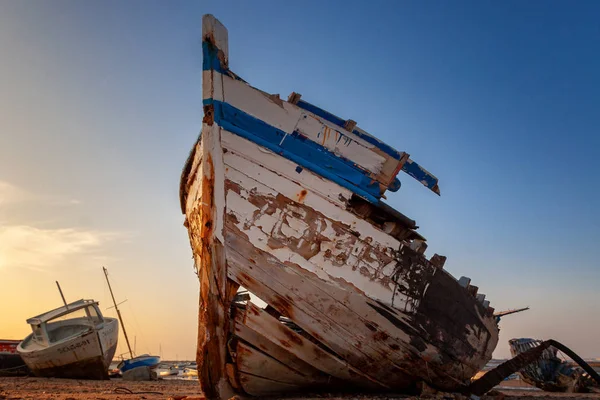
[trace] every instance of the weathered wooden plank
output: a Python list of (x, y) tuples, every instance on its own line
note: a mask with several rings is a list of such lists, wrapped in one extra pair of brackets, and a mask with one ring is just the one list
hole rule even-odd
[[(238, 198), (236, 193), (229, 191), (227, 197), (230, 208), (240, 212), (227, 211), (235, 214), (239, 228), (250, 234), (250, 239), (255, 238), (254, 245), (277, 256), (281, 260), (293, 260), (314, 273), (319, 274), (321, 270), (327, 271), (328, 276), (322, 276), (323, 279), (335, 280), (338, 284), (337, 278), (342, 278), (353, 285), (346, 289), (364, 288), (365, 280), (361, 273), (349, 277), (350, 269), (346, 266), (352, 266), (353, 255), (348, 256), (344, 252), (335, 253), (336, 246), (342, 249), (352, 248), (352, 245), (344, 245), (343, 236), (339, 231), (324, 236), (336, 238), (332, 241), (320, 241), (320, 251), (307, 260), (294, 254), (290, 255), (289, 250), (297, 251), (294, 239), (300, 239), (307, 243), (318, 242), (318, 240), (305, 235), (301, 231), (285, 224), (295, 219), (289, 214), (279, 214), (276, 209), (272, 216), (266, 215), (261, 216), (262, 211), (257, 207), (244, 203)], [(426, 267), (431, 275), (435, 273), (435, 267), (423, 258), (422, 265), (417, 265), (413, 275), (422, 281), (422, 292), (407, 298), (397, 294), (377, 298), (390, 306), (392, 304), (406, 311), (413, 312), (419, 305), (419, 298), (423, 296), (427, 286), (427, 281), (424, 275), (419, 277), (419, 270)], [(486, 346), (486, 341), (481, 341), (478, 332), (473, 331), (463, 343), (452, 339), (453, 335), (449, 335), (447, 340), (455, 350), (449, 354), (456, 354), (462, 359), (467, 354), (473, 353), (471, 346)], [(414, 282), (401, 282), (395, 279), (398, 284), (396, 289), (401, 291), (404, 286), (411, 293), (417, 287)], [(394, 272), (397, 262), (392, 262), (390, 266), (383, 267), (377, 272), (389, 277)], [(252, 187), (252, 196), (258, 196), (261, 191), (259, 182), (253, 182), (247, 187)], [(284, 201), (278, 200), (277, 204), (270, 204), (262, 208), (273, 209), (286, 205)], [(308, 210), (301, 217), (307, 221), (314, 219)], [(378, 296), (377, 288), (366, 291), (371, 297)], [(332, 263), (340, 255), (346, 263)], [(437, 325), (432, 321), (428, 321), (427, 325), (431, 327)], [(280, 233), (287, 235), (292, 241), (287, 240)], [(252, 230), (252, 225), (263, 231)], [(297, 221), (297, 223), (307, 226), (303, 221)], [(359, 267), (365, 268), (361, 260)], [(464, 329), (459, 325), (456, 329)], [(297, 204), (296, 211), (301, 207)], [(240, 210), (246, 210), (243, 215)], [(438, 326), (438, 332), (443, 328)], [(482, 317), (476, 314), (477, 319)], [(453, 325), (451, 320), (448, 325)]]
[(307, 187), (325, 199), (335, 204), (346, 207), (346, 200), (353, 196), (351, 191), (330, 181), (323, 178), (307, 169), (304, 169), (297, 164), (280, 156), (261, 146), (225, 130), (222, 130), (222, 139), (223, 147), (239, 156), (251, 162), (262, 166), (272, 171), (303, 187)]
[[(400, 242), (376, 227), (346, 210), (336, 206), (317, 194), (326, 190), (325, 187), (334, 183), (324, 180), (322, 182), (323, 190), (316, 190), (312, 187), (304, 187), (276, 173), (277, 169), (271, 170), (259, 165), (260, 161), (256, 163), (248, 160), (238, 154), (227, 152), (224, 156), (225, 163), (257, 181), (269, 186), (288, 198), (302, 200), (301, 202), (332, 219), (348, 225), (352, 229), (359, 233), (364, 237), (369, 237), (383, 246), (395, 249), (399, 248)], [(283, 165), (290, 162), (290, 161), (280, 156), (277, 162)], [(225, 130), (223, 135), (227, 134)]]
[[(374, 230), (372, 225), (368, 224), (372, 232), (362, 230), (362, 235), (344, 223), (327, 218), (321, 218), (322, 220), (332, 221), (331, 225), (337, 232), (329, 232), (332, 237), (336, 237), (336, 243), (341, 241), (340, 231), (345, 231), (348, 238), (348, 245), (330, 243), (331, 248), (329, 252), (324, 249), (328, 256), (324, 262), (343, 261), (347, 264), (357, 266), (359, 262), (358, 257), (361, 264), (373, 269), (371, 273), (377, 276), (382, 272), (384, 277), (393, 271), (392, 265), (381, 272), (382, 265), (387, 266), (393, 259), (394, 249), (382, 245), (376, 240), (372, 239), (375, 234), (380, 238), (395, 240), (383, 232)], [(267, 175), (265, 180), (271, 186), (279, 187), (290, 182), (284, 179), (278, 181), (275, 173), (267, 171), (262, 167), (250, 162), (244, 163), (237, 162), (243, 158), (229, 152), (225, 156), (227, 164), (227, 178), (246, 188), (257, 195), (276, 196), (278, 192), (247, 176), (249, 174), (259, 177)], [(296, 194), (295, 199), (308, 204), (313, 192), (298, 186), (286, 192)], [(274, 216), (269, 224), (265, 225), (265, 221), (259, 221), (265, 231), (270, 231), (275, 223), (279, 220), (279, 216)], [(244, 205), (240, 203), (228, 208), (233, 212), (244, 212)], [(255, 207), (251, 206), (245, 210), (251, 210), (252, 214), (256, 211)], [(299, 220), (297, 224), (305, 227), (306, 224)], [(305, 208), (310, 214), (316, 214), (309, 208)], [(293, 213), (286, 218), (293, 220)], [(269, 218), (262, 213), (261, 218)], [(369, 252), (373, 252), (373, 257), (369, 256)], [(308, 215), (301, 217), (305, 220)], [(355, 244), (360, 247), (352, 248)], [(255, 172), (248, 172), (254, 168)], [(302, 236), (301, 231), (296, 234)], [(328, 232), (323, 232), (326, 237)], [(322, 242), (322, 246), (328, 245)], [(250, 218), (256, 220), (255, 216)], [(373, 236), (369, 236), (370, 232)]]
[[(281, 346), (287, 351), (310, 366), (338, 379), (348, 381), (357, 386), (376, 389), (387, 388), (384, 384), (377, 382), (372, 378), (343, 361), (337, 356), (321, 348), (311, 341), (287, 327), (263, 310), (249, 302), (243, 324), (236, 324), (236, 334), (239, 326), (243, 326), (252, 332), (256, 332), (259, 337)], [(296, 368), (294, 363), (292, 367)]]
[[(262, 350), (264, 353), (280, 362), (290, 368), (309, 378), (314, 383), (327, 381), (328, 375), (319, 370), (315, 367), (299, 358), (288, 348), (279, 343), (270, 340), (261, 333), (248, 326), (244, 320), (246, 319), (246, 311), (237, 313), (235, 320), (235, 336), (250, 344), (255, 348)], [(251, 313), (259, 308), (253, 304)], [(264, 313), (271, 319), (277, 321), (271, 316), (260, 310)], [(261, 375), (254, 372), (246, 370), (256, 375)]]
[[(359, 236), (356, 231), (345, 224), (326, 217), (307, 206), (293, 205), (290, 199), (275, 199), (276, 191), (245, 175), (251, 168), (250, 164), (232, 166), (232, 157), (238, 157), (228, 152), (225, 156), (228, 163), (226, 176), (245, 188), (251, 194), (227, 191), (228, 213), (235, 213), (243, 230), (249, 228), (253, 225), (260, 228), (264, 234), (278, 240), (284, 244), (289, 244), (287, 236), (302, 240), (300, 244), (304, 246), (311, 245), (304, 257), (320, 268), (324, 266), (334, 270), (334, 276), (346, 279), (371, 296), (391, 305), (393, 283), (389, 279), (394, 271), (396, 251), (379, 243), (377, 239), (388, 236), (379, 230), (379, 236), (375, 239), (364, 234)], [(266, 176), (270, 186), (278, 186), (274, 178), (263, 167), (255, 166), (262, 169), (255, 172), (257, 176)], [(264, 196), (253, 205), (238, 197), (257, 199)], [(315, 225), (311, 227), (317, 231), (315, 235), (307, 230), (308, 226), (303, 220)], [(395, 304), (399, 306), (405, 299), (399, 296), (395, 298)], [(262, 236), (263, 244), (269, 242), (269, 237)], [(304, 189), (306, 202), (310, 193)], [(279, 229), (285, 230), (278, 234)], [(351, 268), (338, 268), (345, 266)], [(237, 168), (245, 172), (239, 172)]]
[[(308, 275), (303, 278), (292, 273), (285, 267), (257, 250), (253, 250), (242, 255), (235, 250), (244, 248), (243, 240), (235, 234), (227, 232), (227, 250), (228, 273), (231, 279), (236, 281), (283, 314), (289, 317), (303, 329), (342, 357), (354, 367), (368, 374), (376, 380), (390, 386), (401, 387), (412, 382), (407, 373), (388, 359), (390, 349), (385, 349), (365, 331), (365, 325), (357, 324), (354, 318), (348, 318), (348, 313), (344, 313), (344, 309), (328, 299), (328, 296), (313, 288), (307, 283)], [(316, 302), (321, 300), (324, 302), (329, 312)]]
[[(212, 97), (216, 100), (223, 101), (236, 108), (256, 118), (289, 134), (297, 130), (310, 140), (322, 146), (335, 154), (351, 161), (359, 168), (371, 174), (376, 180), (385, 162), (391, 159), (397, 166), (400, 161), (380, 151), (374, 146), (350, 132), (296, 106), (287, 102), (276, 101), (270, 96), (240, 81), (223, 74), (217, 78), (215, 73), (212, 79), (219, 80), (223, 88), (223, 98)], [(381, 183), (389, 184), (389, 176), (388, 181)], [(394, 168), (398, 172), (399, 168)]]
[[(225, 372), (227, 331), (230, 299), (227, 294), (231, 292), (229, 289), (223, 247), (224, 240), (222, 230), (225, 204), (224, 193), (224, 172), (218, 125), (203, 125), (203, 139), (200, 145), (201, 165), (195, 178), (201, 182), (198, 190), (196, 202), (197, 206), (187, 212), (188, 230), (200, 281), (198, 346), (197, 351), (197, 361), (199, 368), (199, 378), (202, 389), (208, 398), (221, 398), (233, 395), (233, 390), (230, 385)], [(217, 233), (215, 229), (222, 229)]]
[[(419, 332), (420, 326), (411, 321), (404, 322), (395, 316), (393, 311), (380, 306), (374, 307), (364, 303), (356, 312), (348, 310), (360, 295), (352, 296), (352, 290), (339, 290), (333, 285), (326, 285), (321, 289), (317, 288), (321, 281), (311, 274), (306, 272), (297, 277), (292, 273), (300, 269), (292, 262), (282, 263), (255, 250), (243, 257), (228, 251), (229, 274), (236, 280), (280, 311), (282, 304), (295, 307), (293, 321), (319, 340), (326, 340), (325, 344), (354, 366), (365, 372), (372, 367), (374, 359), (380, 358), (376, 363), (378, 367), (383, 364), (402, 365), (424, 378), (429, 377), (442, 384), (455, 385), (455, 380), (449, 376), (463, 376), (464, 380), (470, 378), (482, 365), (480, 359), (474, 360), (470, 369), (466, 362), (459, 362), (449, 354), (427, 343), (420, 337), (428, 332)], [(464, 347), (456, 337), (444, 337), (446, 351), (451, 351), (453, 345)], [(232, 246), (230, 240), (237, 241), (228, 231), (228, 245), (238, 249), (244, 248), (241, 241)], [(343, 304), (332, 300), (331, 296), (347, 299)], [(360, 353), (348, 354), (349, 346)], [(379, 376), (373, 376), (387, 384), (392, 384)], [(427, 320), (418, 324), (430, 324), (435, 322)], [(395, 361), (380, 359), (387, 356)], [(418, 349), (409, 350), (414, 344)], [(343, 330), (339, 324), (347, 324)], [(330, 342), (341, 339), (341, 343)], [(480, 336), (481, 331), (472, 333)], [(244, 259), (250, 257), (250, 264)], [(373, 312), (376, 308), (380, 309), (378, 313)], [(407, 338), (407, 332), (412, 335)], [(365, 368), (365, 362), (370, 366)], [(400, 324), (397, 328), (394, 324)]]
[(228, 64), (229, 55), (228, 48), (228, 31), (223, 24), (212, 15), (208, 14), (204, 14), (202, 20), (202, 29), (203, 41), (212, 43), (213, 45), (223, 53), (223, 60), (226, 67)]
[[(305, 210), (286, 206), (283, 200), (280, 208), (276, 208), (274, 199), (259, 199), (267, 204), (262, 209), (254, 205), (233, 190), (227, 192), (228, 214), (234, 216), (240, 229), (250, 236), (253, 245), (268, 251), (282, 259), (294, 258), (296, 262), (321, 275), (326, 268), (332, 278), (338, 278), (350, 283), (357, 289), (387, 304), (391, 304), (394, 285), (389, 276), (393, 271), (393, 267), (396, 263), (393, 258), (364, 243), (353, 235), (336, 226), (324, 217), (315, 217), (309, 208)], [(406, 296), (399, 294), (395, 300), (396, 305), (408, 304)], [(294, 217), (294, 212), (305, 211), (308, 213)], [(278, 210), (271, 215), (265, 212), (272, 209)], [(302, 220), (310, 221), (310, 227)]]
[[(223, 248), (224, 241), (223, 232), (225, 209), (224, 169), (220, 133), (220, 128), (214, 123), (209, 109), (207, 109), (202, 128), (202, 136), (194, 157), (196, 165), (192, 165), (192, 174), (188, 178), (189, 186), (186, 207), (188, 231), (200, 282), (198, 343), (197, 350), (198, 376), (202, 390), (208, 399), (229, 398), (235, 394), (226, 373), (226, 354), (229, 325), (229, 313), (232, 289), (235, 285), (227, 277), (225, 259)], [(226, 66), (228, 54), (227, 31), (221, 23), (212, 16), (206, 14), (203, 18), (202, 28), (203, 46), (211, 46), (218, 49), (222, 63)], [(212, 96), (223, 89), (220, 85), (215, 86), (213, 78), (217, 74), (209, 71), (209, 76), (203, 83), (203, 94)]]
[(272, 395), (280, 393), (290, 393), (300, 391), (304, 388), (302, 386), (285, 383), (272, 380), (242, 372), (238, 374), (240, 382), (245, 392), (253, 396), (263, 396)]
[(303, 112), (297, 123), (296, 130), (311, 140), (330, 150), (335, 154), (341, 156), (350, 160), (371, 173), (375, 176), (380, 173), (383, 165), (389, 156), (378, 154), (371, 149), (373, 146), (355, 137), (351, 133), (312, 114), (307, 112)]
[(242, 341), (238, 341), (236, 348), (236, 356), (237, 368), (240, 373), (246, 373), (275, 381), (307, 387), (313, 387), (325, 381), (318, 382), (310, 377), (303, 375), (264, 353), (260, 350), (252, 347)]
[(182, 178), (180, 191), (182, 191), (183, 199), (185, 203), (182, 202), (182, 212), (185, 213), (190, 212), (195, 208), (200, 206), (197, 201), (200, 195), (201, 184), (202, 180), (200, 179), (196, 179), (196, 175), (201, 174), (202, 160), (202, 156), (201, 143), (199, 142), (195, 144), (194, 148), (190, 154), (190, 159), (188, 159), (189, 169), (188, 175)]
[[(281, 227), (294, 218), (289, 215), (278, 215), (276, 211), (271, 218), (271, 222), (266, 221), (263, 217), (257, 218), (262, 213), (259, 209), (240, 202), (231, 203), (236, 195), (229, 190), (227, 200), (231, 204), (230, 209), (247, 210), (245, 216), (236, 213), (240, 229), (248, 233), (253, 244), (258, 247), (273, 254), (283, 261), (290, 260), (317, 274), (323, 269), (332, 275), (322, 277), (326, 279), (342, 278), (347, 282), (351, 282), (354, 287), (361, 288), (371, 296), (378, 296), (377, 288), (364, 289), (365, 279), (358, 280), (355, 276), (347, 275), (341, 273), (348, 270), (330, 262), (336, 254), (331, 251), (336, 248), (331, 241), (324, 241), (320, 243), (321, 251), (317, 253), (308, 260), (290, 252), (287, 248), (277, 248), (284, 245), (290, 247), (290, 242), (281, 237), (274, 229), (279, 222)], [(486, 340), (481, 340), (478, 330), (471, 331), (464, 327), (458, 327), (458, 329), (467, 329), (469, 335), (463, 343), (449, 334), (447, 342), (452, 345), (449, 349), (455, 349), (446, 355), (463, 359), (469, 354), (473, 354), (472, 347), (486, 346)], [(413, 311), (418, 307), (419, 297), (423, 295), (427, 287), (425, 278), (421, 277), (423, 281), (423, 291), (417, 297), (413, 296), (407, 299), (399, 296), (394, 299), (391, 295), (387, 297), (381, 295), (377, 298), (391, 306), (390, 298), (396, 307), (400, 306), (407, 311)], [(247, 187), (252, 188), (253, 196), (258, 196), (261, 192), (261, 184), (255, 181), (250, 183), (246, 181)], [(291, 237), (304, 239), (301, 232), (289, 226), (285, 234)], [(416, 286), (410, 282), (400, 283), (399, 288), (405, 287), (413, 291)], [(437, 332), (442, 332), (445, 328), (436, 325), (434, 321), (427, 321), (427, 326), (436, 327)], [(336, 237), (335, 241), (339, 243), (341, 248), (348, 248), (336, 240), (341, 237), (339, 232), (324, 236), (329, 237)], [(390, 275), (394, 270), (393, 262), (386, 274)], [(279, 200), (278, 205), (269, 205), (268, 208), (275, 208), (283, 203)], [(475, 369), (479, 368), (479, 359), (473, 363)], [(431, 264), (429, 273), (435, 273), (435, 268)], [(306, 214), (301, 217), (308, 221), (310, 217)], [(315, 242), (306, 236), (306, 243)], [(252, 228), (253, 225), (262, 230), (262, 233)], [(327, 254), (329, 250), (329, 257), (325, 258), (322, 254)], [(276, 244), (272, 242), (273, 238), (278, 239)], [(270, 195), (274, 194), (272, 190), (267, 190)], [(352, 257), (347, 257), (346, 260), (352, 260)], [(305, 225), (301, 220), (297, 222)], [(352, 286), (347, 290), (354, 290)], [(464, 363), (471, 363), (467, 359)], [(384, 267), (381, 272), (386, 272)], [(417, 269), (424, 267), (419, 265)], [(291, 249), (295, 250), (292, 244)], [(425, 258), (422, 263), (426, 263)], [(346, 256), (341, 253), (339, 255)]]
[(304, 110), (308, 111), (310, 116), (327, 125), (329, 129), (336, 130), (343, 134), (343, 138), (348, 138), (359, 143), (368, 148), (383, 159), (383, 162), (374, 178), (381, 183), (384, 189), (389, 186), (395, 186), (393, 184), (396, 176), (408, 159), (408, 154), (396, 150), (392, 148), (353, 124), (353, 120), (344, 120), (322, 109), (304, 101), (298, 100), (295, 104)]

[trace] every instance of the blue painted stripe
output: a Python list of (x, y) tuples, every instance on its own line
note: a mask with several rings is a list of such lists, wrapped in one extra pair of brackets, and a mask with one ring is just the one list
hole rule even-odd
[(247, 83), (246, 81), (222, 65), (218, 57), (218, 49), (212, 43), (207, 41), (202, 41), (203, 55), (203, 71), (213, 70), (231, 77), (237, 80), (242, 82)]
[(425, 186), (433, 191), (439, 195), (438, 180), (435, 176), (431, 175), (428, 171), (424, 170), (419, 164), (411, 160), (409, 160), (403, 165), (402, 169), (403, 171), (414, 178), (420, 182)]
[(203, 70), (214, 70), (221, 73), (227, 74), (227, 69), (222, 66), (220, 61), (218, 57), (218, 49), (211, 43), (207, 41), (202, 41), (203, 57)]
[(342, 186), (375, 204), (379, 202), (380, 193), (379, 184), (373, 180), (357, 167), (348, 165), (348, 161), (340, 158), (318, 144), (296, 132), (290, 135), (224, 102), (204, 98), (203, 104), (213, 104), (215, 122), (225, 129), (265, 147), (278, 154), (293, 161), (302, 166)]

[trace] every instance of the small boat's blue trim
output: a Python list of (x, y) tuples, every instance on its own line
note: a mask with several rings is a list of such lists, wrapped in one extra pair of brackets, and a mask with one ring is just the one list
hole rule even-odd
[(151, 367), (157, 366), (160, 362), (160, 356), (152, 356), (146, 355), (144, 356), (140, 356), (132, 358), (133, 359), (124, 360), (120, 363), (119, 370), (123, 373), (134, 368), (140, 367), (144, 366)]
[(378, 183), (348, 160), (338, 157), (322, 146), (295, 132), (289, 135), (283, 131), (268, 124), (226, 103), (212, 99), (203, 99), (205, 105), (210, 104), (214, 106), (214, 119), (216, 123), (225, 129), (254, 142), (332, 181), (359, 195), (369, 201), (376, 204), (379, 202), (380, 190)]

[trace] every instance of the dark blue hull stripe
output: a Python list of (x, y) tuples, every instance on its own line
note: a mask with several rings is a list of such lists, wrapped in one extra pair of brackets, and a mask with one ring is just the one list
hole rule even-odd
[(289, 135), (282, 131), (234, 107), (227, 103), (210, 99), (204, 99), (204, 104), (212, 104), (214, 108), (214, 119), (216, 123), (225, 129), (260, 145), (340, 185), (375, 204), (379, 203), (380, 193), (379, 184), (357, 167), (352, 165), (350, 161), (338, 157), (322, 146), (295, 132)]

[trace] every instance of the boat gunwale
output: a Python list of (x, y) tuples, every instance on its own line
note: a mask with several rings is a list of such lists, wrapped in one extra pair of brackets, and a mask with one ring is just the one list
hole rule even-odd
[[(68, 314), (91, 305), (99, 305), (99, 302), (91, 299), (81, 299), (74, 302), (58, 307), (54, 309), (30, 318), (25, 321), (30, 325), (35, 324), (42, 324), (54, 319)], [(99, 315), (104, 318), (102, 314)]]

